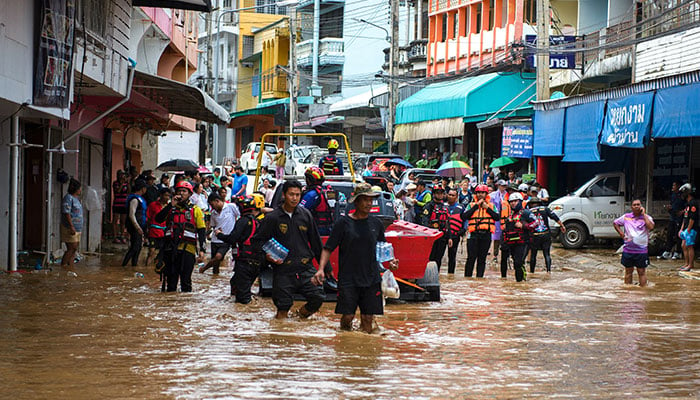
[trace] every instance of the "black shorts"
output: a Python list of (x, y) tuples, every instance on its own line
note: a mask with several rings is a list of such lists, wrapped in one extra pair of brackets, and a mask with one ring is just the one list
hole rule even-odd
[(222, 257), (224, 257), (231, 247), (231, 245), (227, 243), (211, 242), (211, 256), (213, 257), (218, 253), (222, 255)]
[(127, 208), (124, 206), (113, 206), (113, 213), (115, 214), (122, 215), (126, 215), (127, 213)]
[(344, 286), (339, 286), (335, 314), (354, 315), (359, 305), (361, 315), (383, 315), (383, 299), (380, 282), (368, 287)]
[(146, 247), (153, 248), (158, 250), (162, 250), (164, 242), (165, 238), (163, 237), (158, 237), (152, 238), (154, 237), (149, 237), (147, 240)]
[(629, 253), (623, 252), (621, 259), (621, 264), (627, 268), (635, 267), (638, 268), (646, 268), (649, 264), (648, 253), (639, 254), (633, 253)]
[(534, 234), (530, 236), (530, 242), (529, 244), (531, 249), (538, 250), (550, 249), (552, 243), (550, 234), (534, 235)]

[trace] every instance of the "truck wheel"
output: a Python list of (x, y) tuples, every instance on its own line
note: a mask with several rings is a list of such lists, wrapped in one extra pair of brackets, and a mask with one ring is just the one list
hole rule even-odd
[(585, 226), (578, 222), (571, 222), (566, 224), (565, 222), (566, 232), (560, 235), (561, 237), (561, 242), (564, 248), (569, 249), (578, 249), (582, 247), (588, 238), (588, 234), (587, 230)]

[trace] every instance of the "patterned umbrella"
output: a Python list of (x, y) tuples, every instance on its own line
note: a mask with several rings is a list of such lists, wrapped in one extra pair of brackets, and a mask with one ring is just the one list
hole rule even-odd
[(456, 160), (452, 160), (454, 161), (449, 161), (443, 164), (436, 170), (436, 174), (443, 177), (461, 178), (467, 174), (471, 173), (472, 169), (468, 164), (462, 161)]

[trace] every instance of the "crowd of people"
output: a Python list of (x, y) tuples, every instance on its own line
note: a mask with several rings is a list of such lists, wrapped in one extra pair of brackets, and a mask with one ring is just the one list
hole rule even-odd
[(455, 274), (457, 251), (460, 242), (466, 243), (467, 257), (464, 269), (465, 277), (473, 277), (475, 265), (477, 278), (484, 276), (488, 255), (492, 253), (494, 264), (500, 260), (501, 276), (505, 278), (509, 269), (509, 260), (513, 267), (517, 281), (526, 280), (525, 262), (529, 253), (530, 271), (535, 272), (537, 251), (543, 252), (546, 272), (551, 272), (551, 234), (548, 219), (558, 222), (561, 230), (566, 231), (558, 218), (546, 205), (549, 200), (549, 193), (538, 182), (525, 183), (511, 170), (495, 176), (492, 170), (487, 169), (480, 179), (470, 174), (458, 181), (447, 178), (434, 177), (429, 183), (411, 174), (404, 186), (395, 190), (395, 207), (398, 218), (440, 230), (444, 235), (434, 242), (429, 259), (440, 267), (446, 250), (448, 257), (448, 274)]
[[(301, 294), (308, 302), (295, 313), (305, 319), (321, 307), (324, 297), (324, 282), (330, 280), (339, 292), (336, 313), (341, 314), (341, 327), (348, 330), (359, 306), (361, 329), (370, 332), (377, 328), (373, 316), (383, 312), (379, 285), (381, 268), (397, 269), (399, 260), (391, 260), (380, 266), (375, 256), (376, 243), (386, 241), (382, 222), (372, 215), (373, 201), (384, 190), (392, 195), (396, 218), (439, 230), (444, 234), (433, 242), (429, 257), (439, 269), (447, 252), (447, 274), (455, 274), (460, 242), (467, 253), (463, 276), (483, 278), (490, 253), (505, 279), (512, 266), (516, 281), (526, 281), (528, 259), (531, 273), (535, 271), (538, 251), (544, 255), (544, 270), (549, 273), (552, 268), (550, 219), (557, 222), (562, 233), (567, 229), (547, 206), (550, 194), (536, 182), (525, 183), (511, 170), (496, 176), (489, 169), (479, 178), (469, 175), (458, 181), (437, 177), (428, 182), (410, 175), (407, 182), (399, 182), (400, 169), (390, 176), (383, 189), (364, 183), (357, 184), (347, 199), (323, 186), (326, 176), (340, 174), (343, 166), (332, 151), (315, 166), (307, 168), (304, 185), (296, 180), (285, 180), (276, 192), (279, 176), (273, 178), (264, 168), (260, 186), (249, 196), (248, 178), (237, 164), (222, 174), (218, 167), (207, 176), (195, 171), (171, 177), (164, 172), (157, 183), (152, 171), (119, 171), (113, 185), (113, 210), (114, 243), (129, 244), (121, 264), (139, 265), (143, 243), (149, 248), (146, 263), (162, 276), (162, 291), (192, 291), (192, 275), (198, 262), (200, 274), (210, 269), (216, 275), (230, 250), (234, 264), (234, 273), (229, 284), (236, 302), (247, 304), (253, 299), (251, 289), (263, 266), (273, 265), (272, 297), (279, 319), (289, 316), (295, 294)], [(672, 197), (667, 209), (672, 219), (664, 258), (679, 258), (679, 248), (686, 263), (681, 269), (692, 270), (695, 256), (693, 248), (697, 236), (699, 209), (691, 186), (674, 184)], [(646, 285), (645, 269), (648, 264), (648, 235), (655, 225), (638, 200), (633, 200), (631, 211), (614, 221), (614, 226), (624, 241), (621, 263), (625, 266), (625, 282), (631, 283), (634, 269), (638, 270), (640, 285)], [(82, 228), (81, 186), (77, 180), (71, 180), (62, 203), (61, 237), (67, 248), (61, 264), (72, 267)], [(329, 262), (330, 253), (337, 248), (339, 252), (339, 270), (335, 277)], [(281, 258), (269, 250), (270, 242), (288, 252)], [(338, 213), (340, 206), (350, 203), (354, 206), (348, 214)], [(313, 267), (314, 258), (322, 268)], [(324, 245), (322, 236), (329, 237)]]

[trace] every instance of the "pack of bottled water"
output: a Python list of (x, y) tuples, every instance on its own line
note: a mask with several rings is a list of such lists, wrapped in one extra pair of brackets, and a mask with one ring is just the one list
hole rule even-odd
[(284, 261), (288, 254), (289, 250), (281, 244), (274, 238), (272, 238), (262, 246), (264, 252), (271, 258), (277, 261)]
[(392, 244), (387, 242), (377, 242), (376, 249), (376, 257), (378, 262), (381, 263), (393, 260), (394, 258), (394, 250)]

